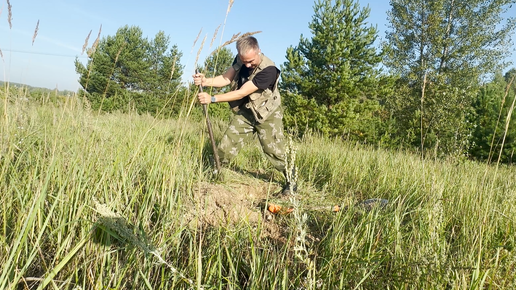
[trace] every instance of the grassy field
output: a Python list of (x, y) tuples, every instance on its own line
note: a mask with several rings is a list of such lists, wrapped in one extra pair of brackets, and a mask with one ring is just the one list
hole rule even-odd
[[(273, 194), (280, 188), (281, 176), (267, 163), (256, 142), (244, 150), (221, 178), (213, 178), (209, 160), (210, 147), (204, 122), (196, 122), (185, 116), (175, 120), (161, 120), (135, 114), (98, 114), (89, 110), (87, 104), (75, 98), (68, 98), (59, 103), (36, 103), (15, 95), (2, 93), (0, 127), (0, 289), (514, 289), (516, 285), (515, 223), (516, 219), (516, 171), (512, 168), (474, 163), (426, 160), (402, 151), (385, 151), (311, 135), (291, 143), (292, 155), (298, 168), (299, 193), (287, 200), (278, 200)], [(388, 199), (387, 207), (365, 211), (353, 205), (370, 198)], [(285, 215), (269, 213), (264, 205), (270, 202), (296, 206), (294, 212)], [(213, 119), (216, 138), (220, 138), (225, 124)], [(335, 213), (330, 210), (335, 204), (345, 209)]]

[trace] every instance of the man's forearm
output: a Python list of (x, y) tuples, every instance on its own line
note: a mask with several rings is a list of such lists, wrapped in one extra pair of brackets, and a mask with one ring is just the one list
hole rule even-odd
[(215, 96), (216, 102), (228, 102), (238, 100), (243, 98), (257, 91), (258, 89), (255, 84), (251, 81), (248, 81), (240, 88), (236, 90), (228, 92), (223, 94), (219, 94)]
[(241, 99), (247, 95), (243, 92), (239, 90), (235, 90), (237, 91), (232, 91), (227, 93), (215, 95), (216, 99), (216, 102), (226, 102), (235, 101)]
[(219, 87), (223, 87), (230, 84), (231, 82), (230, 80), (225, 78), (221, 75), (218, 76), (214, 78), (205, 78), (202, 83), (203, 86)]

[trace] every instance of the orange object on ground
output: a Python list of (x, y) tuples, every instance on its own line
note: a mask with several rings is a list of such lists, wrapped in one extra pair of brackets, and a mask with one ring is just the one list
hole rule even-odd
[(333, 208), (333, 212), (339, 212), (340, 211), (340, 207), (337, 205), (336, 204)]
[(273, 204), (269, 204), (268, 206), (268, 210), (272, 213), (277, 213), (281, 210), (281, 206), (279, 205)]
[(270, 204), (268, 205), (268, 209), (271, 213), (278, 214), (287, 214), (293, 212), (294, 209), (292, 208), (284, 208), (280, 205), (274, 204)]

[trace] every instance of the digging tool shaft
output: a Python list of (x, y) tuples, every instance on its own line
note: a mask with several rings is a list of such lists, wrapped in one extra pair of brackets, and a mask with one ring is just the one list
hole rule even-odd
[[(206, 120), (209, 135), (213, 150), (216, 168), (218, 173), (221, 173), (220, 162), (216, 145), (213, 135), (212, 126), (209, 117), (208, 112), (208, 108), (207, 104), (203, 104), (203, 109)], [(200, 92), (203, 92), (203, 89), (202, 84), (199, 84), (199, 88)], [(196, 69), (196, 73), (199, 73), (198, 69), (197, 71)]]

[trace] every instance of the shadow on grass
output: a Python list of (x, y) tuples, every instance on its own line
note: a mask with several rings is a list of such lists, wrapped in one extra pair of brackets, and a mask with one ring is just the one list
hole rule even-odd
[(170, 270), (172, 274), (176, 276), (191, 287), (194, 286), (193, 280), (187, 277), (179, 270), (174, 266), (169, 263), (162, 257), (157, 248), (152, 245), (143, 229), (137, 227), (131, 224), (123, 217), (113, 212), (106, 206), (95, 201), (96, 205), (96, 209), (100, 216), (95, 224), (93, 239), (93, 242), (106, 246), (117, 245), (127, 247), (137, 248), (143, 252), (146, 257), (152, 257), (157, 260), (158, 264), (164, 265)]
[(156, 248), (150, 243), (144, 230), (137, 227), (127, 222), (126, 218), (115, 216), (101, 216), (97, 221), (92, 239), (93, 242), (106, 246), (110, 246), (114, 245), (121, 246), (130, 246), (139, 248), (146, 254), (153, 252)]

